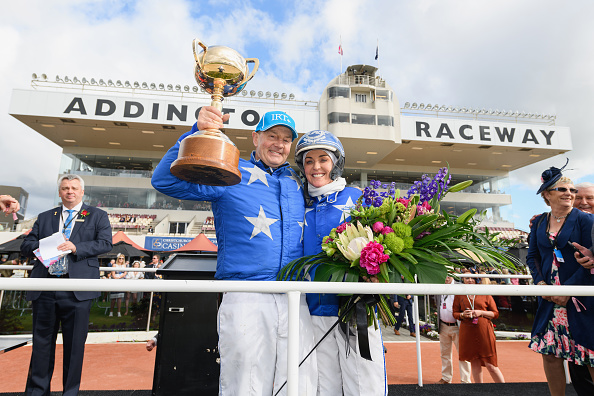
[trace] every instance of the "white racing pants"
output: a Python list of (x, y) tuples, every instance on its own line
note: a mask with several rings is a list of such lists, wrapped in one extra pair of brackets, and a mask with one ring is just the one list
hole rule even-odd
[[(244, 396), (248, 395), (261, 396), (274, 395), (287, 379), (288, 304), (287, 294), (274, 294), (229, 292), (224, 294), (218, 313), (219, 352), (221, 357), (219, 392), (220, 396)], [(314, 339), (311, 318), (305, 299), (305, 294), (302, 294), (300, 304), (300, 362), (314, 346)], [(314, 352), (299, 369), (299, 395), (315, 395), (317, 387), (317, 374), (316, 353)], [(285, 385), (279, 395), (286, 395), (287, 385)]]
[[(387, 396), (387, 383), (383, 344), (380, 328), (376, 330), (373, 326), (368, 327), (369, 344), (372, 361), (366, 360), (359, 355), (358, 344), (358, 338), (356, 343), (357, 349), (356, 351), (346, 345), (345, 339), (340, 332), (340, 328), (337, 325), (317, 348), (318, 380), (318, 396)], [(312, 316), (316, 344), (338, 319), (338, 317)], [(351, 349), (347, 357), (347, 348)]]

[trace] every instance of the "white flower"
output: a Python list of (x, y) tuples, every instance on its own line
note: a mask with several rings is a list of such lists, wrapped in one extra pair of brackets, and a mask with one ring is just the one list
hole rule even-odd
[(363, 227), (359, 221), (356, 226), (352, 224), (347, 224), (346, 228), (338, 237), (337, 246), (346, 259), (352, 262), (359, 258), (362, 250), (369, 242), (373, 240), (373, 232), (371, 228), (367, 226)]

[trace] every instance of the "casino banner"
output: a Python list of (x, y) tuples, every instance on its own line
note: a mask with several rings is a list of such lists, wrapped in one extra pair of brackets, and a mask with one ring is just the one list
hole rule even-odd
[(144, 248), (154, 251), (169, 251), (178, 249), (182, 247), (188, 243), (194, 238), (190, 237), (160, 237), (149, 236), (145, 237)]

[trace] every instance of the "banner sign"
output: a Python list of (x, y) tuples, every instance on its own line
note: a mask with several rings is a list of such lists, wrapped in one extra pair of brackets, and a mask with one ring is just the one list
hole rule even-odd
[(519, 147), (572, 150), (571, 136), (569, 128), (552, 125), (512, 123), (478, 120), (433, 118), (401, 116), (402, 140), (419, 141), (428, 141), (446, 143), (457, 143), (481, 145)]
[(169, 251), (178, 249), (182, 247), (188, 243), (194, 238), (190, 237), (153, 237), (145, 236), (144, 248), (154, 251)]

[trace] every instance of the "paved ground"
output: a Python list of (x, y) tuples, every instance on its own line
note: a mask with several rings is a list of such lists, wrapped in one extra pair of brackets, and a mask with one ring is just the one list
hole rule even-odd
[[(144, 390), (152, 388), (155, 351), (147, 352), (142, 341), (147, 339), (149, 333), (140, 333), (126, 334), (91, 334), (86, 349), (81, 390)], [(410, 336), (406, 329), (401, 329), (401, 336), (396, 336), (391, 329), (384, 329), (384, 339), (387, 350), (386, 359), (388, 383), (393, 385), (410, 384), (405, 388), (415, 393), (420, 391), (414, 386), (418, 383), (415, 338)], [(499, 365), (507, 382), (518, 383), (542, 383), (546, 381), (544, 375), (540, 356), (526, 348), (528, 341), (497, 341)], [(22, 392), (25, 385), (31, 347), (25, 346), (0, 355), (0, 392)], [(422, 338), (421, 349), (423, 384), (433, 384), (441, 378), (440, 368), (439, 343)], [(62, 362), (62, 346), (58, 344), (56, 354), (56, 367), (52, 383), (52, 390), (57, 391), (61, 390)], [(459, 373), (455, 366), (453, 383), (459, 383)], [(490, 376), (485, 372), (485, 382), (492, 383)]]

